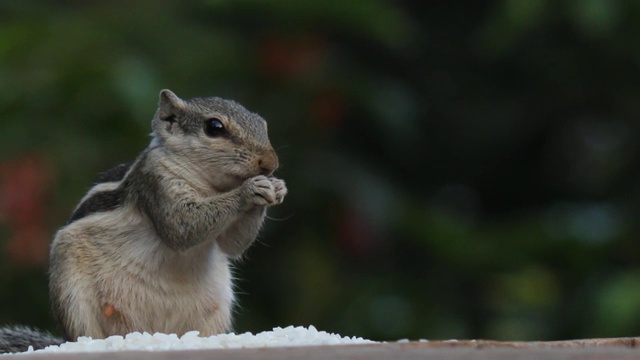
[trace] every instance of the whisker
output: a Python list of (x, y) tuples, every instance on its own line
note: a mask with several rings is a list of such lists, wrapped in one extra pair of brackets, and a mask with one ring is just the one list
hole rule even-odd
[(267, 215), (266, 218), (273, 221), (285, 221), (291, 219), (295, 214), (296, 213), (292, 213), (284, 218), (277, 218), (271, 217)]

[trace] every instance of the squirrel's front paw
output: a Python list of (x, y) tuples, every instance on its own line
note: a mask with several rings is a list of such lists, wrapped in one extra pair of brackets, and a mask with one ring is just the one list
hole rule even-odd
[(284, 198), (288, 191), (283, 180), (272, 177), (268, 177), (260, 175), (249, 179), (245, 184), (249, 198), (249, 205), (266, 206), (270, 206), (279, 204), (283, 202)]
[(280, 179), (273, 177), (268, 178), (270, 179), (274, 188), (275, 194), (275, 204), (281, 204), (283, 201), (288, 191), (284, 181)]
[(245, 184), (249, 201), (249, 206), (255, 205), (262, 206), (267, 206), (277, 204), (276, 192), (271, 180), (265, 176), (260, 175), (249, 179)]

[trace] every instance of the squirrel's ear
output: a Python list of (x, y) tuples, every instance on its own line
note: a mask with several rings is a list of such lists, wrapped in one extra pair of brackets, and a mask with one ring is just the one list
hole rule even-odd
[(161, 120), (170, 121), (170, 122), (175, 121), (175, 117), (180, 111), (186, 108), (186, 103), (171, 91), (167, 89), (165, 89), (160, 92), (159, 101), (159, 114)]

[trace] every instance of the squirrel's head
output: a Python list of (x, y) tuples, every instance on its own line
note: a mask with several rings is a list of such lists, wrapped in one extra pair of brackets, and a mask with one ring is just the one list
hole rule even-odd
[(258, 115), (249, 111), (236, 102), (215, 97), (197, 98), (182, 100), (171, 91), (161, 90), (158, 109), (152, 121), (153, 134), (155, 138), (176, 161), (191, 172), (205, 177), (210, 184), (219, 190), (227, 190), (237, 187), (248, 178), (259, 175), (270, 175), (279, 167), (278, 158), (268, 138), (266, 121)]

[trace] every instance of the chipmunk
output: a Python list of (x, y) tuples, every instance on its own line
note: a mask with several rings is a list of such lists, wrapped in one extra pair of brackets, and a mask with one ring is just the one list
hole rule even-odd
[[(255, 240), (264, 221), (267, 207), (282, 203), (287, 191), (284, 181), (271, 176), (280, 163), (268, 137), (266, 121), (235, 102), (214, 97), (183, 100), (169, 90), (161, 90), (158, 108), (152, 121), (152, 142), (132, 163), (120, 165), (103, 174), (75, 208), (67, 224), (57, 231), (50, 250), (49, 286), (53, 312), (67, 341), (83, 336), (102, 338), (138, 331), (182, 334), (196, 329), (204, 337), (230, 331), (234, 296), (229, 262), (240, 257)], [(23, 351), (30, 345), (39, 348), (63, 341), (27, 328), (0, 328), (0, 352)]]

